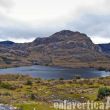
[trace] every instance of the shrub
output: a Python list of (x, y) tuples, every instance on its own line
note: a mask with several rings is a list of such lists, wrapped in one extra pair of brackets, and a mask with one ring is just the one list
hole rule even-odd
[(80, 75), (76, 75), (75, 78), (76, 79), (81, 79), (81, 76)]
[(49, 66), (49, 64), (45, 64), (45, 66)]
[(17, 88), (15, 86), (8, 83), (3, 83), (5, 82), (1, 83), (0, 82), (0, 87), (3, 88), (8, 89), (12, 89), (13, 90)]
[(110, 89), (106, 87), (101, 87), (100, 89), (99, 87), (98, 94), (97, 98), (100, 99), (104, 99), (105, 97), (110, 95)]
[(6, 96), (10, 96), (12, 95), (8, 92), (6, 92), (2, 95)]
[(31, 100), (35, 100), (36, 98), (35, 94), (32, 93), (30, 96)]
[(99, 67), (98, 70), (100, 71), (102, 71), (107, 70), (103, 67)]
[(64, 78), (59, 78), (59, 80), (64, 80)]
[(32, 86), (32, 84), (33, 84), (31, 80), (27, 80), (26, 85), (28, 85)]

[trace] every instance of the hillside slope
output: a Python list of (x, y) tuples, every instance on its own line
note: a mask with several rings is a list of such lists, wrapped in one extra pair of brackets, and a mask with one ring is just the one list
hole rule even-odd
[(29, 47), (30, 52), (29, 59), (30, 57), (32, 61), (35, 61), (36, 59), (36, 64), (54, 65), (69, 67), (88, 67), (101, 66), (105, 66), (107, 65), (103, 65), (103, 61), (107, 63), (108, 65), (108, 58), (105, 57), (102, 52), (101, 48), (97, 45), (94, 44), (88, 36), (82, 33), (78, 32), (73, 32), (68, 30), (64, 30), (59, 32), (58, 32), (50, 36), (51, 37), (39, 38), (35, 39), (30, 45), (30, 49)]
[(79, 32), (73, 32), (69, 30), (65, 30), (58, 32), (48, 37), (40, 38), (35, 39), (33, 42), (29, 43), (19, 44), (15, 43), (10, 44), (10, 42), (7, 42), (12, 46), (4, 46), (2, 42), (2, 46), (0, 46), (0, 67), (9, 66), (15, 66), (30, 65), (34, 64), (47, 65), (54, 65), (68, 67), (76, 68), (77, 67), (94, 67), (98, 68), (101, 67), (109, 69), (110, 67), (110, 58), (106, 56), (105, 55), (102, 50), (102, 49), (99, 45), (95, 45), (87, 35)]

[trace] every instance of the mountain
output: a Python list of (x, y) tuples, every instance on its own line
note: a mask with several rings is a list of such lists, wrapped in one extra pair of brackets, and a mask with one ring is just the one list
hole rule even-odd
[[(43, 45), (55, 44), (54, 45), (57, 43), (57, 45), (62, 46), (60, 47), (62, 48), (66, 48), (70, 49), (79, 48), (77, 47), (82, 48), (89, 49), (99, 52), (101, 51), (100, 47), (94, 44), (93, 43), (89, 37), (85, 34), (78, 32), (73, 32), (69, 30), (65, 30), (58, 32), (54, 34), (49, 37), (42, 38), (38, 38), (33, 41), (34, 46)], [(59, 44), (60, 42), (60, 45)]]
[(92, 67), (98, 64), (99, 62), (103, 65), (104, 64), (100, 62), (102, 62), (106, 60), (108, 64), (107, 58), (103, 55), (101, 48), (97, 45), (95, 45), (87, 35), (79, 32), (75, 32), (68, 30), (64, 30), (59, 32), (58, 32), (48, 37), (40, 38), (35, 39), (31, 44), (30, 49), (29, 47), (31, 59), (32, 61), (35, 59), (36, 59), (36, 63), (41, 64), (51, 65), (55, 65), (69, 67)]
[(110, 55), (110, 43), (106, 44), (99, 44), (100, 47), (104, 53)]
[(61, 31), (56, 33), (48, 37), (38, 38), (36, 38), (33, 42), (29, 43), (25, 43), (19, 44), (15, 43), (9, 44), (12, 46), (4, 46), (0, 47), (0, 67), (5, 66), (15, 66), (30, 65), (34, 64), (58, 66), (69, 67), (75, 68), (86, 67), (93, 67), (100, 68), (98, 67), (108, 68), (106, 69), (110, 68), (110, 58), (108, 57), (104, 54), (100, 45), (95, 45), (87, 35), (79, 32), (75, 32), (68, 30), (63, 30)]
[(11, 41), (2, 41), (4, 42), (0, 42), (0, 68), (11, 67), (17, 66), (28, 65), (32, 63), (30, 62), (26, 59), (25, 60), (26, 55), (27, 57), (29, 53), (27, 50), (27, 46), (28, 48), (27, 44), (23, 43), (25, 44), (19, 43), (15, 43)]
[(11, 41), (2, 41), (1, 43), (0, 41), (0, 46), (6, 46), (6, 47), (14, 45), (15, 43)]

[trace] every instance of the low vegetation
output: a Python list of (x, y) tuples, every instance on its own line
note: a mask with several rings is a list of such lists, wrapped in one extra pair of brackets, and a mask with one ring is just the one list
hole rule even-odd
[(74, 99), (78, 101), (82, 100), (82, 96), (84, 101), (88, 100), (92, 100), (96, 101), (97, 99), (101, 101), (105, 98), (105, 97), (110, 95), (110, 77), (102, 78), (88, 79), (84, 79), (78, 78), (71, 80), (66, 80), (59, 78), (61, 79), (55, 80), (43, 80), (39, 78), (33, 78), (29, 76), (19, 75), (11, 75), (7, 74), (9, 75), (0, 75), (0, 80), (1, 78), (0, 85), (0, 103), (9, 104), (16, 106), (20, 108), (20, 110), (33, 110), (34, 108), (38, 108), (35, 110), (55, 110), (50, 106), (52, 106), (52, 102), (55, 100), (72, 100)]
[(98, 96), (96, 97), (100, 100), (103, 99), (108, 96), (110, 95), (110, 88), (104, 87), (100, 87), (102, 88), (99, 88), (98, 92)]

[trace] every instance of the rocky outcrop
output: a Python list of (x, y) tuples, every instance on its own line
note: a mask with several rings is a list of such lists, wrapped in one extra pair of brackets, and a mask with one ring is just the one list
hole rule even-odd
[(43, 38), (37, 38), (37, 39), (33, 41), (33, 45), (35, 46), (43, 44), (43, 45), (48, 44), (52, 44), (53, 42), (54, 46), (57, 42), (58, 43), (62, 42), (62, 48), (73, 48), (77, 47), (82, 48), (92, 49), (93, 50), (101, 52), (99, 51), (101, 51), (100, 47), (95, 45), (87, 35), (79, 32), (73, 32), (69, 30), (65, 30), (58, 32), (54, 34), (49, 37)]

